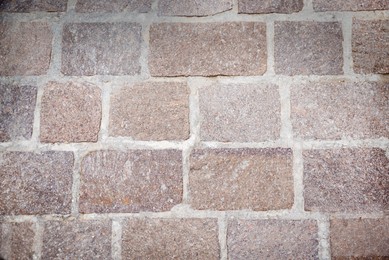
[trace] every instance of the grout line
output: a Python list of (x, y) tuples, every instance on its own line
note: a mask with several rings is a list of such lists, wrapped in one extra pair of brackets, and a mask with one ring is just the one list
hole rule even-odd
[(346, 14), (342, 16), (342, 22), (343, 42), (343, 56), (344, 64), (343, 68), (344, 74), (352, 76), (355, 74), (353, 70), (352, 49), (352, 15)]
[(41, 219), (37, 219), (39, 220), (35, 222), (35, 235), (33, 245), (33, 253), (34, 251), (33, 259), (36, 260), (41, 259), (42, 257), (43, 236), (44, 227), (42, 226), (45, 224), (43, 224)]
[(182, 153), (183, 167), (183, 184), (182, 182), (183, 187), (182, 202), (184, 204), (190, 204), (189, 178), (190, 166), (190, 161), (189, 163), (190, 158), (191, 148), (186, 148), (188, 149), (184, 149)]
[(121, 260), (122, 258), (122, 250), (121, 252), (122, 246), (122, 224), (120, 220), (114, 220), (116, 219), (112, 220), (112, 243), (111, 247), (112, 253), (112, 259), (117, 260)]
[(53, 22), (52, 27), (53, 36), (52, 43), (51, 56), (49, 69), (48, 69), (46, 77), (50, 77), (51, 76), (52, 78), (57, 77), (61, 77), (62, 50), (62, 35), (63, 25), (61, 20)]
[(275, 66), (274, 47), (274, 21), (267, 21), (266, 24), (266, 34), (267, 54), (267, 70), (265, 74), (268, 76), (274, 76), (275, 74)]
[(304, 197), (303, 192), (304, 194), (303, 173), (303, 160), (302, 149), (301, 144), (297, 143), (295, 143), (293, 149), (293, 168), (294, 190), (294, 201), (293, 210), (297, 212), (304, 212)]
[(226, 216), (224, 216), (218, 219), (218, 234), (220, 250), (220, 259), (222, 260), (226, 260), (228, 259), (227, 242), (227, 223)]
[(82, 158), (81, 157), (80, 151), (75, 151), (74, 153), (73, 151), (74, 157), (74, 163), (73, 176), (72, 191), (71, 210), (71, 214), (77, 216), (79, 213), (79, 202), (80, 186), (80, 182), (81, 162)]
[[(40, 132), (40, 122), (41, 104), (44, 90), (44, 86), (40, 85), (42, 84), (37, 84), (37, 90), (36, 103), (34, 111), (34, 116), (33, 129), (32, 133), (31, 142), (27, 142), (32, 144), (34, 144), (33, 145), (39, 142)], [(1, 145), (0, 147), (1, 149)]]
[(77, 0), (68, 0), (67, 7), (67, 12), (72, 11), (74, 10), (77, 2)]
[(304, 6), (302, 12), (305, 13), (314, 13), (313, 4), (313, 0), (303, 0), (304, 2)]
[(319, 248), (319, 259), (323, 260), (327, 260), (331, 259), (330, 242), (330, 222), (328, 218), (324, 220), (318, 220), (318, 228)]

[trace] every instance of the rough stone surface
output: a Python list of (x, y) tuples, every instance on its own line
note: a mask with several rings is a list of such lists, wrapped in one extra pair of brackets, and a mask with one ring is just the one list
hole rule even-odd
[(389, 20), (384, 20), (366, 21), (354, 19), (352, 33), (352, 51), (354, 70), (356, 73), (365, 74), (377, 73), (378, 74), (389, 74)]
[(338, 22), (323, 22), (305, 21), (301, 22), (291, 21), (283, 21), (281, 22), (275, 22), (275, 43), (274, 47), (275, 65), (275, 70), (277, 74), (292, 75), (337, 75), (343, 73), (343, 53), (342, 44), (343, 38), (341, 24)]
[(0, 3), (0, 12), (30, 12), (37, 11), (58, 12), (62, 12), (66, 11), (67, 5), (67, 0), (26, 0), (28, 1), (22, 0), (2, 0)]
[(75, 8), (77, 12), (82, 12), (86, 13), (95, 12), (131, 12), (135, 11), (143, 13), (151, 10), (152, 0), (118, 0), (114, 1), (98, 0), (77, 0), (76, 8)]
[(0, 83), (0, 142), (4, 142), (17, 140), (30, 139), (32, 134), (37, 91), (36, 87), (32, 86), (28, 86), (8, 85)]
[(318, 252), (318, 230), (316, 222), (312, 220), (242, 220), (238, 219), (229, 221), (227, 236), (227, 241), (228, 255), (229, 259), (272, 259), (276, 260), (281, 259), (319, 259)]
[(138, 140), (181, 140), (189, 138), (189, 89), (186, 84), (173, 82), (147, 82), (131, 86), (127, 86), (122, 88), (111, 96), (110, 127), (110, 135), (115, 136), (130, 136)]
[(191, 207), (196, 209), (225, 210), (231, 210), (248, 209), (259, 211), (282, 209), (290, 208), (293, 203), (292, 151), (289, 149), (278, 148), (276, 149), (212, 149), (194, 150), (191, 155), (190, 160), (189, 189), (190, 193)]
[(335, 219), (331, 220), (330, 229), (331, 252), (333, 258), (338, 259), (344, 258), (353, 259), (388, 259), (389, 253), (389, 217), (379, 219), (346, 219), (348, 220)]
[(0, 154), (0, 183), (2, 188), (0, 190), (0, 215), (19, 215), (42, 214), (70, 214), (71, 195), (73, 166), (74, 160), (72, 152), (67, 152), (51, 151), (38, 153), (28, 152), (5, 152)]
[(262, 1), (252, 0), (239, 0), (238, 5), (238, 13), (254, 14), (275, 13), (292, 13), (301, 11), (304, 5), (303, 0), (291, 0), (287, 1), (275, 0), (266, 0)]
[(180, 203), (182, 199), (182, 153), (178, 150), (134, 150), (129, 152), (111, 151), (99, 151), (91, 152), (82, 160), (80, 198), (80, 212), (85, 213), (131, 212), (150, 211), (158, 212), (170, 210), (173, 206)]
[(141, 25), (134, 23), (73, 23), (64, 25), (62, 47), (62, 74), (78, 76), (84, 75), (88, 76), (95, 75), (134, 75), (140, 73), (140, 65), (139, 60), (140, 56), (141, 36)]
[(294, 85), (291, 89), (291, 114), (294, 136), (306, 139), (335, 139), (352, 138), (356, 139), (389, 137), (389, 84), (381, 84), (365, 82), (331, 83), (320, 82), (303, 85)]
[(215, 259), (219, 259), (219, 249), (217, 221), (210, 219), (129, 219), (123, 226), (122, 259)]
[(313, 0), (313, 7), (315, 11), (360, 11), (364, 10), (368, 11), (373, 10), (380, 10), (389, 9), (389, 0), (341, 0), (343, 1), (335, 0)]
[(229, 22), (227, 23), (166, 23), (152, 24), (150, 31), (150, 42), (149, 65), (150, 73), (154, 76), (187, 76), (244, 75), (262, 75), (266, 70), (267, 57), (266, 42), (266, 27), (264, 23), (252, 22)]
[(33, 259), (34, 252), (33, 247), (34, 238), (35, 234), (34, 228), (34, 224), (29, 222), (25, 222), (23, 223), (0, 223), (0, 259)]
[(332, 212), (382, 212), (389, 209), (389, 198), (388, 194), (389, 186), (389, 160), (385, 155), (385, 151), (377, 148), (366, 149), (358, 149), (311, 150), (303, 152), (304, 162), (304, 187), (305, 209), (309, 211)]
[(49, 67), (51, 56), (51, 52), (52, 34), (51, 30), (46, 22), (0, 22), (0, 76), (17, 76), (40, 75), (45, 74)]
[(49, 82), (45, 88), (42, 99), (41, 110), (41, 129), (40, 138), (42, 142), (93, 142), (97, 141), (100, 128), (101, 115), (102, 111), (101, 98), (101, 91), (98, 87), (84, 83), (84, 84), (70, 82), (66, 83)]
[(160, 0), (158, 6), (158, 15), (175, 16), (204, 16), (211, 15), (223, 12), (232, 9), (232, 4), (233, 6), (232, 0), (202, 0), (198, 1), (184, 0)]
[(206, 86), (199, 88), (200, 104), (201, 128), (201, 139), (209, 141), (221, 141), (226, 142), (233, 141), (240, 142), (261, 141), (278, 139), (280, 135), (281, 120), (280, 115), (281, 104), (277, 85), (244, 85), (242, 84), (228, 85), (217, 84), (219, 85)]
[(49, 221), (45, 223), (44, 228), (43, 238), (42, 259), (111, 259), (111, 229), (112, 225), (110, 220), (74, 220), (72, 221)]

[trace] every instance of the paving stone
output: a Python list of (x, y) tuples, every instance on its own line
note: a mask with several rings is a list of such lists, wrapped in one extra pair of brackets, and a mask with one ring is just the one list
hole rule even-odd
[(212, 22), (210, 23), (166, 23), (152, 24), (150, 30), (149, 71), (154, 76), (196, 76), (237, 75), (262, 75), (266, 70), (267, 57), (266, 42), (266, 27), (264, 23), (256, 22), (238, 22), (216, 23)]
[(150, 11), (151, 9), (152, 0), (117, 0), (113, 1), (99, 0), (77, 0), (76, 7), (76, 12), (82, 12), (86, 13), (95, 12), (131, 12), (135, 11), (143, 13)]
[(313, 7), (315, 11), (363, 11), (380, 10), (389, 9), (389, 4), (388, 0), (341, 0), (343, 1), (335, 0), (313, 0)]
[(35, 229), (34, 224), (30, 222), (12, 223), (0, 223), (0, 259), (33, 259), (35, 254), (33, 248), (34, 239), (35, 233)]
[(37, 11), (58, 12), (65, 12), (67, 7), (67, 0), (2, 0), (0, 3), (0, 12), (32, 12)]
[(160, 0), (158, 4), (158, 15), (175, 16), (204, 16), (211, 15), (223, 12), (232, 9), (233, 4), (231, 0), (202, 0), (198, 1), (182, 0)]
[(192, 208), (203, 210), (205, 209), (214, 210), (233, 210), (248, 209), (259, 211), (282, 209), (291, 208), (293, 203), (292, 150), (280, 148), (275, 149), (197, 149), (193, 151), (190, 157), (189, 189), (190, 195), (190, 203)]
[(302, 10), (304, 6), (303, 0), (291, 0), (287, 1), (273, 0), (264, 0), (260, 1), (254, 0), (239, 0), (238, 5), (238, 13), (255, 14), (278, 13), (291, 13), (298, 12)]

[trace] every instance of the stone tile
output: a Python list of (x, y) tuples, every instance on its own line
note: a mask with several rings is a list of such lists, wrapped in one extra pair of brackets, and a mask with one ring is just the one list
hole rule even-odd
[(352, 40), (352, 53), (354, 68), (354, 72), (361, 74), (369, 74), (373, 73), (382, 74), (389, 74), (389, 20), (382, 20), (366, 21), (353, 19)]
[(171, 82), (146, 82), (129, 86), (125, 86), (111, 96), (110, 126), (110, 136), (130, 136), (137, 140), (155, 140), (159, 141), (166, 140), (184, 140), (189, 138), (189, 89), (187, 85), (183, 83)]
[(275, 43), (274, 47), (275, 63), (275, 70), (277, 74), (290, 75), (336, 75), (343, 74), (343, 55), (342, 44), (343, 38), (341, 24), (338, 22), (325, 22), (305, 21), (301, 22), (293, 21), (283, 21), (281, 22), (275, 22)]
[(0, 22), (0, 76), (18, 76), (41, 75), (46, 74), (49, 67), (51, 56), (52, 32), (49, 26), (46, 22)]
[(91, 84), (70, 82), (65, 83), (53, 82), (49, 82), (46, 86), (43, 94), (41, 108), (41, 121), (40, 138), (42, 142), (96, 142), (100, 128), (102, 108), (101, 101), (101, 90), (97, 87)]
[(284, 209), (292, 208), (293, 202), (292, 150), (280, 148), (275, 149), (210, 149), (194, 150), (190, 157), (189, 190), (191, 207), (197, 209), (203, 210), (207, 209), (212, 210), (232, 210), (249, 209), (257, 211)]
[(228, 255), (229, 259), (267, 259), (271, 260), (286, 259), (319, 259), (318, 252), (319, 243), (318, 240), (318, 230), (316, 221), (310, 220), (242, 220), (238, 219), (229, 221), (227, 236), (227, 241)]
[(151, 10), (152, 0), (117, 0), (113, 1), (99, 0), (77, 0), (76, 7), (75, 6), (76, 12), (82, 12), (86, 13), (95, 12), (131, 12), (135, 11), (143, 13)]
[(303, 0), (291, 0), (287, 1), (271, 0), (264, 0), (260, 1), (254, 0), (239, 0), (238, 5), (238, 13), (254, 14), (277, 13), (291, 13), (298, 12), (302, 10), (304, 6)]
[(0, 183), (2, 188), (0, 190), (0, 215), (60, 214), (70, 214), (72, 181), (73, 168), (74, 160), (72, 152), (49, 151), (37, 153), (29, 152), (4, 152), (0, 154), (1, 158), (0, 163)]
[(80, 212), (85, 213), (133, 212), (150, 211), (156, 212), (167, 211), (177, 204), (181, 203), (182, 197), (182, 152), (178, 150), (133, 150), (128, 152), (114, 151), (97, 151), (89, 153), (82, 161), (81, 172), (80, 205)]
[(0, 223), (0, 259), (33, 259), (35, 253), (33, 249), (34, 238), (35, 234), (35, 229), (34, 224), (30, 222), (14, 223)]
[(389, 189), (389, 160), (385, 155), (385, 151), (377, 148), (357, 149), (312, 150), (303, 152), (304, 162), (304, 189), (305, 209), (309, 211), (332, 212), (364, 212), (369, 213), (389, 210), (389, 198), (387, 192)]
[(210, 219), (149, 219), (130, 219), (126, 221), (123, 226), (122, 255), (122, 259), (215, 259), (219, 259), (219, 249), (217, 221)]
[(281, 107), (278, 86), (274, 85), (251, 85), (243, 84), (225, 85), (220, 84), (211, 86), (202, 86), (199, 90), (201, 125), (201, 140), (214, 141), (231, 142), (229, 141), (242, 142), (274, 140), (280, 138), (281, 118), (280, 111)]
[(175, 16), (204, 16), (211, 15), (223, 12), (232, 9), (233, 4), (232, 0), (202, 0), (198, 1), (182, 0), (160, 0), (158, 4), (158, 15)]
[(67, 7), (67, 0), (27, 0), (29, 1), (21, 0), (4, 0), (0, 2), (0, 12), (32, 12), (37, 11), (58, 12), (65, 12)]
[(389, 84), (385, 84), (369, 82), (322, 82), (298, 85), (291, 86), (291, 116), (293, 127), (294, 136), (303, 139), (322, 139), (337, 140), (347, 138), (361, 139), (372, 138), (389, 137)]
[(35, 105), (36, 105), (37, 88), (33, 86), (25, 86), (4, 84), (0, 83), (0, 142), (31, 139), (33, 127)]
[(330, 229), (331, 252), (333, 259), (387, 259), (389, 255), (389, 219), (387, 216), (386, 218), (376, 219), (336, 219), (331, 220)]
[(264, 23), (254, 22), (239, 22), (217, 23), (212, 22), (210, 23), (166, 23), (152, 24), (150, 30), (149, 71), (154, 76), (196, 76), (237, 75), (262, 75), (266, 70), (267, 57), (266, 42), (266, 27)]
[(360, 11), (367, 10), (365, 11), (376, 10), (380, 10), (389, 9), (389, 0), (341, 0), (343, 1), (335, 0), (330, 1), (326, 0), (313, 0), (313, 7), (315, 11)]
[(135, 75), (140, 73), (140, 62), (139, 62), (141, 50), (141, 25), (134, 23), (72, 23), (65, 24), (63, 32), (62, 51), (62, 73), (66, 75), (80, 76), (105, 75)]
[(111, 259), (111, 249), (112, 225), (110, 220), (71, 220), (67, 221), (49, 221), (44, 224), (42, 259)]

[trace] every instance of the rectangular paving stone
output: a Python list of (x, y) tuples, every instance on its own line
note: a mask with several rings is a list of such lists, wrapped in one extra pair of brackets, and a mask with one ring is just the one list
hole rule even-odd
[(64, 25), (62, 45), (62, 65), (61, 72), (66, 75), (78, 76), (107, 75), (135, 75), (140, 73), (140, 64), (139, 62), (141, 50), (141, 25), (134, 23), (72, 23)]
[(51, 55), (52, 33), (51, 29), (46, 22), (0, 22), (0, 76), (20, 76), (41, 75), (46, 74), (50, 64)]
[(137, 140), (155, 140), (159, 141), (166, 140), (184, 140), (189, 138), (189, 89), (187, 85), (183, 83), (173, 82), (145, 82), (130, 86), (126, 86), (113, 93), (111, 97), (111, 104), (109, 130), (111, 136), (129, 136)]
[(0, 142), (4, 142), (30, 139), (32, 135), (33, 127), (35, 105), (36, 105), (37, 88), (34, 86), (27, 86), (4, 84), (0, 83)]
[(276, 260), (281, 259), (319, 259), (318, 250), (319, 250), (318, 233), (318, 229), (316, 221), (310, 220), (253, 220), (233, 219), (228, 222), (227, 241), (228, 255), (229, 259), (272, 259)]
[(268, 149), (197, 149), (193, 151), (190, 157), (189, 190), (191, 207), (195, 209), (204, 210), (232, 210), (249, 209), (257, 211), (261, 211), (292, 208), (293, 202), (292, 150), (280, 148), (274, 149)]
[(152, 24), (150, 30), (149, 71), (154, 76), (205, 76), (228, 75), (262, 75), (266, 70), (267, 57), (266, 42), (266, 27), (264, 23), (256, 22), (238, 22), (216, 23), (212, 22), (210, 23), (166, 23)]
[(293, 128), (294, 136), (303, 139), (320, 139), (337, 140), (347, 138), (361, 139), (372, 138), (389, 137), (389, 84), (366, 82), (322, 82), (318, 83), (314, 83), (295, 85), (291, 86), (291, 117)]
[(336, 75), (343, 74), (343, 51), (342, 46), (343, 38), (341, 24), (337, 22), (295, 21), (281, 21), (275, 23), (274, 49), (275, 63), (275, 70), (277, 74), (290, 75)]
[(354, 72), (361, 74), (370, 74), (374, 73), (379, 74), (389, 74), (389, 20), (378, 20), (368, 21), (353, 19), (352, 40), (352, 53), (354, 68)]
[(385, 156), (385, 151), (377, 148), (356, 148), (354, 149), (315, 150), (303, 151), (304, 163), (304, 189), (305, 209), (309, 211), (330, 212), (359, 212), (363, 213), (382, 212), (389, 210), (389, 199), (388, 195), (389, 185), (389, 159)]
[(278, 86), (274, 85), (265, 85), (231, 84), (227, 85), (219, 84), (209, 86), (202, 86), (199, 90), (200, 114), (201, 130), (200, 132), (202, 140), (211, 141), (234, 142), (244, 142), (274, 140), (280, 138), (281, 118), (280, 112), (281, 108)]
[(382, 10), (389, 9), (389, 0), (341, 0), (343, 1), (335, 0), (313, 0), (313, 7), (315, 11), (363, 11)]
[(75, 8), (76, 12), (90, 13), (93, 12), (131, 12), (135, 11), (143, 13), (151, 10), (152, 0), (117, 0), (113, 1), (99, 0), (77, 0), (76, 6)]
[(22, 215), (45, 214), (70, 214), (72, 181), (73, 168), (74, 160), (72, 152), (52, 151), (46, 152), (4, 152), (0, 154), (1, 158), (0, 163), (0, 183), (2, 188), (0, 190), (0, 215)]
[(177, 204), (181, 203), (182, 197), (182, 152), (178, 150), (134, 150), (125, 152), (121, 151), (110, 151), (95, 151), (90, 153), (83, 158), (81, 166), (80, 212), (85, 213), (135, 212), (148, 211), (157, 212), (168, 211)]
[(111, 248), (112, 224), (110, 220), (66, 220), (64, 221), (47, 221), (44, 225), (43, 238), (42, 259), (111, 259)]
[(33, 248), (34, 239), (35, 235), (35, 224), (30, 222), (12, 223), (0, 223), (0, 259), (32, 259), (35, 255)]
[(36, 11), (59, 12), (65, 12), (67, 7), (67, 0), (27, 0), (29, 1), (21, 0), (2, 0), (0, 3), (0, 12), (32, 12)]
[(209, 259), (219, 259), (219, 251), (218, 230), (217, 221), (212, 219), (147, 219), (129, 219), (123, 224), (122, 247), (122, 258), (125, 259)]
[(91, 84), (70, 82), (65, 83), (53, 82), (49, 82), (45, 87), (41, 103), (41, 111), (40, 138), (42, 142), (47, 142), (51, 143), (58, 142), (96, 142), (98, 138), (102, 114), (101, 94), (101, 90), (97, 87)]
[(238, 12), (248, 14), (255, 14), (278, 13), (292, 13), (301, 11), (304, 6), (303, 0), (291, 0), (287, 1), (271, 0), (264, 0), (260, 1), (254, 0), (239, 0), (238, 5)]
[(202, 0), (198, 1), (184, 0), (160, 0), (158, 4), (158, 14), (168, 16), (203, 16), (212, 15), (226, 11), (232, 9), (233, 4), (231, 0)]

